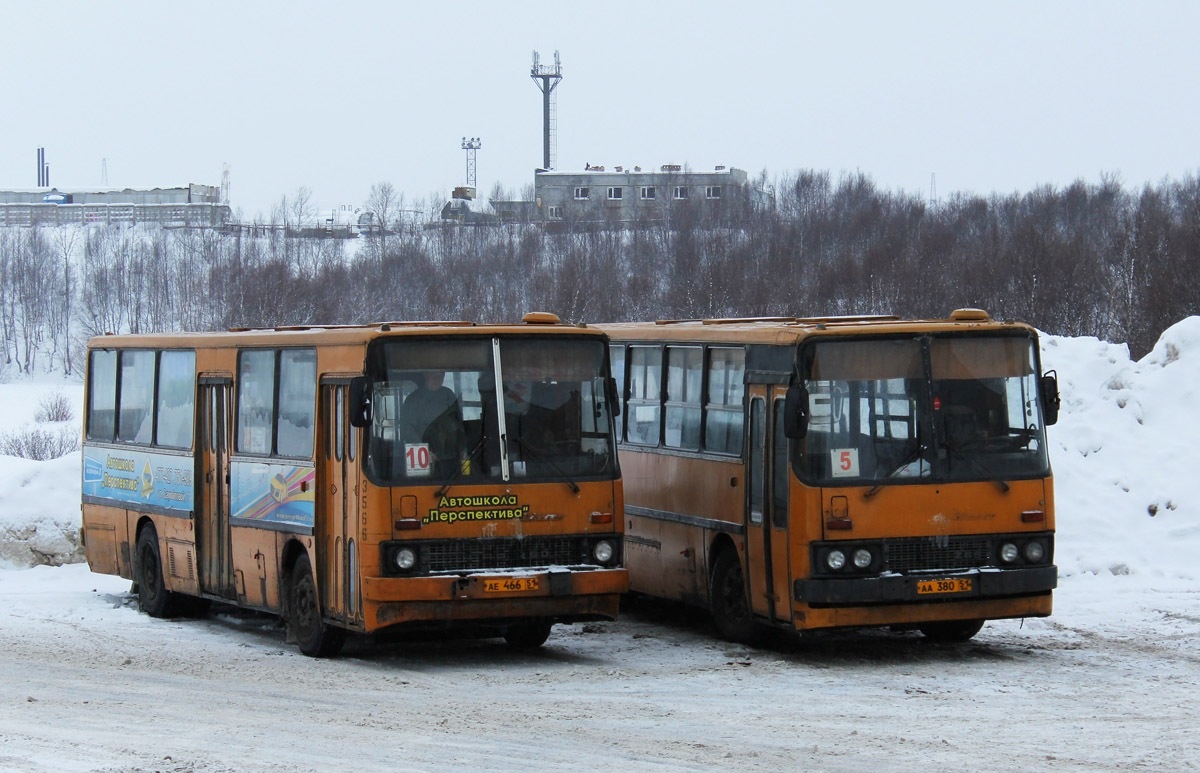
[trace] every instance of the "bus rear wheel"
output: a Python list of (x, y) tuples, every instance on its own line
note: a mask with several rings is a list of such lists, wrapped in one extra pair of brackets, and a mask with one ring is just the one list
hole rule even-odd
[(549, 637), (553, 622), (546, 620), (529, 620), (510, 625), (504, 632), (504, 639), (511, 648), (527, 650), (535, 649), (543, 645)]
[(968, 641), (982, 629), (985, 621), (979, 620), (943, 621), (925, 623), (917, 627), (924, 636), (932, 641), (950, 643)]
[(136, 578), (138, 589), (139, 605), (142, 611), (152, 617), (159, 618), (178, 616), (181, 610), (181, 596), (166, 589), (162, 571), (162, 563), (156, 530), (153, 525), (147, 525), (141, 530), (136, 543)]
[(762, 629), (753, 616), (748, 603), (742, 569), (735, 551), (727, 548), (718, 554), (714, 566), (710, 591), (710, 607), (713, 620), (720, 634), (728, 640), (752, 646), (761, 640)]
[(301, 555), (294, 564), (288, 589), (288, 629), (303, 654), (313, 657), (332, 657), (339, 653), (345, 641), (345, 629), (327, 625), (322, 618), (319, 599), (308, 555)]

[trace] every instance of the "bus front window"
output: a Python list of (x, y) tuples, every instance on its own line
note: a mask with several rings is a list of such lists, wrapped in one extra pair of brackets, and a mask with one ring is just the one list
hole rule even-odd
[(368, 357), (368, 375), (372, 381), (372, 424), (367, 443), (368, 470), (381, 483), (476, 483), (516, 478), (568, 480), (615, 476), (616, 470), (611, 417), (605, 389), (605, 345), (600, 341), (557, 336), (543, 339), (520, 338), (388, 339), (377, 343)]
[(946, 336), (917, 338), (819, 342), (806, 352), (807, 388), (810, 396), (808, 433), (799, 443), (797, 470), (804, 480), (823, 485), (871, 485), (938, 480), (950, 481), (1015, 478), (1045, 475), (1048, 465), (1037, 397), (1036, 360), (1031, 341), (1025, 337)]

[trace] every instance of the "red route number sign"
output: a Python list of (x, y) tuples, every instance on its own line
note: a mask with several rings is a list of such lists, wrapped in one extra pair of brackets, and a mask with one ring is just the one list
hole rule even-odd
[(428, 444), (405, 444), (405, 455), (406, 473), (408, 477), (428, 477), (431, 473), (432, 457)]
[(858, 477), (860, 472), (858, 448), (847, 448), (845, 449), (834, 449), (830, 451), (831, 459), (831, 469), (833, 477)]

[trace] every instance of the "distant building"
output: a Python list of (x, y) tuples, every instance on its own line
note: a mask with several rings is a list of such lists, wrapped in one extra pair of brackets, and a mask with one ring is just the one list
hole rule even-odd
[(534, 180), (534, 219), (543, 222), (565, 221), (578, 222), (629, 222), (662, 220), (670, 207), (690, 202), (700, 206), (720, 206), (722, 202), (747, 197), (756, 200), (762, 193), (751, 189), (746, 171), (720, 166), (710, 171), (689, 171), (678, 165), (664, 165), (654, 171), (618, 166), (610, 168), (588, 165), (582, 172), (537, 170)]
[(483, 210), (480, 205), (465, 199), (452, 198), (444, 204), (440, 212), (441, 221), (470, 225), (494, 225), (498, 222), (496, 216)]
[(490, 202), (498, 223), (502, 224), (535, 222), (539, 220), (539, 211), (535, 201), (513, 200), (494, 200)]
[(165, 227), (221, 227), (231, 221), (231, 207), (221, 202), (220, 187), (189, 183), (186, 187), (142, 190), (126, 189), (83, 189), (77, 190), (50, 188), (0, 190), (0, 226), (32, 226), (36, 225), (157, 223)]

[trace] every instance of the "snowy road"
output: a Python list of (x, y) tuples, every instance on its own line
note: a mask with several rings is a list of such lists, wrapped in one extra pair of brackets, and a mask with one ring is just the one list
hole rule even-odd
[(1050, 620), (993, 622), (969, 645), (932, 645), (916, 635), (866, 634), (779, 641), (759, 651), (717, 641), (704, 622), (673, 607), (639, 604), (614, 624), (557, 627), (547, 645), (535, 654), (511, 651), (500, 640), (396, 643), (368, 647), (353, 640), (339, 660), (319, 661), (301, 657), (270, 619), (218, 612), (205, 620), (154, 621), (139, 613), (122, 579), (92, 575), (79, 565), (0, 573), (0, 769), (18, 771), (99, 770), (221, 771), (396, 770), (886, 770), (1183, 769), (1199, 767), (1200, 595), (1182, 584), (1149, 590), (1127, 578), (1084, 576), (1066, 581)]

